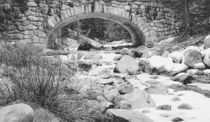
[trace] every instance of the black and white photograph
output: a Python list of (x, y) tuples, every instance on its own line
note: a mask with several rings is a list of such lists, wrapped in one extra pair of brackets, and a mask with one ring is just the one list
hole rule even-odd
[(210, 5), (210, 0), (0, 0), (0, 122), (210, 122)]

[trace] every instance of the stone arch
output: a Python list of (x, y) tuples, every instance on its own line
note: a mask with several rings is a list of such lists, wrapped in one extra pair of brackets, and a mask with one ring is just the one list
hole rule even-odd
[[(144, 30), (141, 30), (141, 27), (139, 27), (139, 23), (138, 18), (135, 18), (135, 16), (129, 13), (129, 12), (126, 7), (122, 8), (118, 7), (111, 7), (107, 6), (97, 7), (97, 6), (96, 2), (95, 9), (91, 9), (87, 10), (87, 8), (92, 8), (90, 7), (83, 7), (85, 6), (73, 7), (73, 8), (62, 11), (60, 16), (56, 15), (56, 14), (52, 16), (48, 19), (48, 23), (52, 28), (48, 34), (47, 39), (47, 46), (50, 42), (52, 44), (56, 37), (56, 32), (57, 32), (62, 28), (70, 23), (80, 20), (84, 19), (93, 18), (98, 18), (108, 20), (115, 22), (119, 24), (123, 27), (130, 33), (132, 41), (133, 46), (137, 46), (144, 45), (146, 41), (146, 36), (145, 38)], [(140, 23), (141, 26), (144, 23)]]

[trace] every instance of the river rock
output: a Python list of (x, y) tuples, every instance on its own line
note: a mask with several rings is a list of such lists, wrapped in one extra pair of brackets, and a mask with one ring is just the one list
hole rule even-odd
[(209, 35), (205, 37), (204, 42), (204, 49), (206, 49), (210, 48), (210, 35)]
[(202, 70), (206, 68), (205, 64), (203, 63), (196, 63), (195, 65), (194, 63), (194, 68), (197, 69), (201, 69)]
[(117, 122), (153, 122), (151, 119), (144, 115), (138, 112), (133, 111), (129, 110), (119, 109), (108, 109), (106, 113), (111, 116), (114, 116), (114, 120), (112, 121)]
[(141, 57), (142, 55), (146, 55), (150, 50), (151, 49), (145, 46), (140, 46), (133, 51), (134, 52), (134, 56), (137, 57)]
[(130, 84), (125, 84), (120, 86), (119, 86), (118, 90), (120, 94), (126, 94), (132, 92), (134, 89), (132, 85)]
[(206, 65), (209, 67), (210, 67), (210, 48), (206, 50), (205, 51), (205, 55), (203, 61), (205, 64)]
[(204, 62), (203, 61), (203, 56), (202, 54), (197, 47), (189, 47), (183, 51), (182, 56), (182, 63), (186, 64), (188, 67), (193, 68), (195, 67), (195, 64), (200, 63)]
[(179, 73), (187, 70), (188, 68), (188, 66), (184, 64), (174, 63), (168, 63), (170, 64), (165, 64), (164, 68), (168, 73), (169, 71), (170, 75), (178, 74)]
[(182, 60), (182, 53), (177, 51), (170, 53), (168, 57), (172, 58), (173, 62), (176, 63), (180, 63)]
[(191, 69), (187, 70), (187, 74), (188, 73), (192, 75), (203, 75), (204, 73), (204, 71), (203, 70), (195, 69)]
[(0, 122), (33, 122), (34, 111), (30, 106), (26, 104), (21, 103), (19, 104), (15, 104), (4, 107), (0, 109)]
[(170, 111), (172, 107), (170, 106), (172, 105), (160, 105), (162, 106), (157, 106), (156, 109), (159, 110), (165, 110)]
[(192, 108), (192, 106), (186, 103), (182, 103), (184, 104), (180, 104), (178, 107), (178, 109), (187, 110), (191, 110)]
[(117, 98), (116, 97), (120, 95), (117, 89), (113, 89), (109, 90), (108, 89), (104, 91), (106, 92), (104, 94), (106, 99), (110, 102), (115, 102), (113, 101)]
[(128, 110), (132, 108), (132, 106), (130, 102), (126, 100), (121, 100), (123, 101), (120, 101), (116, 107), (116, 108), (123, 109), (127, 109)]
[(179, 117), (176, 117), (172, 119), (172, 122), (181, 122), (185, 120)]
[(142, 90), (135, 88), (133, 91), (133, 92), (123, 95), (119, 95), (115, 100), (115, 104), (118, 104), (120, 101), (125, 100), (130, 102), (131, 104), (132, 109), (135, 109), (147, 107), (154, 107), (155, 105), (154, 101), (153, 100), (148, 93), (144, 90)]
[(149, 65), (152, 67), (159, 69), (166, 66), (168, 64), (172, 64), (173, 62), (171, 58), (167, 58), (160, 56), (155, 56), (157, 55), (150, 57), (148, 61)]
[(171, 58), (167, 58), (159, 56), (151, 56), (153, 57), (149, 58), (148, 62), (148, 67), (146, 63), (145, 67), (146, 66), (147, 66), (146, 68), (151, 70), (152, 69), (157, 69), (157, 72), (160, 72), (156, 74), (160, 74), (167, 75), (171, 76), (178, 73), (182, 72), (188, 69), (187, 65), (183, 64), (175, 63), (174, 64)]
[(114, 69), (114, 72), (122, 73), (126, 73), (131, 75), (135, 75), (138, 74), (139, 70), (139, 67), (137, 62), (133, 57), (125, 55), (125, 56), (122, 57), (119, 62), (118, 61)]
[(189, 73), (180, 73), (175, 76), (171, 77), (171, 80), (180, 82), (186, 85), (187, 84), (192, 82), (193, 78)]

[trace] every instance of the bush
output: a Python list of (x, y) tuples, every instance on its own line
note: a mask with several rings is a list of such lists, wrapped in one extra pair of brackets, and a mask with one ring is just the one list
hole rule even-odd
[(5, 45), (0, 51), (0, 64), (7, 64), (6, 71), (6, 76), (8, 76), (10, 80), (5, 81), (0, 83), (2, 84), (0, 88), (0, 105), (3, 106), (15, 101), (19, 101), (29, 103), (34, 103), (37, 105), (49, 110), (57, 116), (63, 119), (63, 121), (69, 122), (73, 122), (79, 120), (87, 122), (91, 122), (95, 120), (103, 120), (100, 122), (107, 119), (101, 113), (97, 113), (101, 116), (94, 116), (88, 112), (87, 99), (80, 94), (74, 90), (68, 90), (68, 87), (66, 86), (66, 82), (70, 82), (71, 77), (74, 73), (73, 74), (74, 70), (69, 66), (62, 63), (58, 59), (54, 60), (43, 57), (36, 48), (32, 47), (27, 47), (27, 45), (23, 46), (11, 46)]

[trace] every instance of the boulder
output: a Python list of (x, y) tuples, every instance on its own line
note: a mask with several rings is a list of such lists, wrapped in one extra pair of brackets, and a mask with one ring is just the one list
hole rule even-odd
[(144, 90), (142, 90), (135, 88), (131, 93), (125, 94), (124, 95), (120, 95), (116, 98), (115, 99), (115, 104), (119, 104), (120, 101), (125, 100), (130, 102), (132, 109), (135, 109), (147, 107), (154, 107), (155, 105), (154, 101), (153, 100), (148, 93)]
[(193, 78), (189, 73), (180, 73), (175, 76), (171, 77), (171, 80), (180, 82), (186, 85), (187, 84), (192, 82)]
[(182, 63), (186, 64), (188, 67), (193, 68), (195, 67), (195, 64), (200, 63), (204, 62), (203, 61), (203, 56), (199, 49), (196, 47), (189, 47), (185, 49), (182, 53)]
[(170, 53), (168, 57), (172, 58), (173, 62), (176, 63), (181, 63), (182, 59), (182, 53), (177, 51)]
[(145, 67), (146, 65), (147, 67), (146, 66), (147, 70), (147, 72), (149, 68), (149, 73), (153, 68), (153, 70), (156, 69), (157, 74), (162, 74), (171, 76), (178, 73), (182, 72), (188, 69), (188, 68), (185, 64), (173, 63), (172, 59), (170, 58), (166, 58), (159, 56), (151, 56), (153, 57), (149, 58), (148, 62), (148, 67), (146, 63)]
[(164, 68), (168, 73), (169, 71), (170, 75), (173, 75), (187, 70), (188, 68), (188, 66), (184, 64), (174, 63), (168, 63), (170, 64), (165, 64)]
[(135, 75), (139, 73), (139, 67), (137, 62), (133, 57), (125, 55), (125, 56), (122, 57), (119, 62), (118, 61), (114, 69), (114, 72), (122, 73), (126, 73), (131, 75)]
[(123, 84), (125, 85), (121, 85), (118, 89), (119, 93), (122, 94), (126, 94), (132, 92), (134, 89), (132, 85), (130, 84)]
[(210, 48), (210, 35), (209, 35), (205, 37), (204, 42), (204, 49), (206, 49)]
[(100, 106), (102, 112), (104, 112), (108, 109), (114, 108), (114, 104), (110, 102), (106, 101), (104, 101), (100, 103), (101, 108)]
[(132, 106), (130, 102), (125, 100), (123, 100), (119, 102), (117, 106), (114, 107), (116, 108), (123, 109), (127, 109), (128, 110), (132, 108)]
[(210, 75), (210, 69), (207, 69), (203, 70), (204, 74), (206, 75)]
[(33, 122), (34, 112), (34, 111), (29, 105), (21, 103), (17, 104), (15, 104), (4, 107), (0, 109), (0, 122)]
[(134, 56), (136, 57), (140, 57), (144, 54), (145, 56), (147, 52), (148, 53), (151, 49), (145, 46), (140, 46), (133, 51), (134, 52)]
[(186, 71), (188, 72), (186, 73), (193, 75), (203, 75), (204, 73), (204, 71), (203, 70), (195, 69), (190, 69)]
[(206, 67), (204, 63), (198, 63), (194, 64), (194, 67), (193, 68), (197, 69), (201, 69), (202, 70), (206, 68)]
[(113, 116), (114, 120), (112, 121), (117, 122), (153, 122), (151, 119), (144, 115), (138, 112), (133, 111), (129, 110), (119, 109), (108, 109), (106, 113), (111, 116)]
[(209, 67), (210, 67), (210, 48), (206, 50), (205, 49), (205, 53), (204, 56), (205, 54), (203, 61), (205, 64), (206, 65)]
[(104, 94), (106, 99), (110, 102), (114, 102), (114, 100), (115, 100), (118, 95), (119, 97), (119, 93), (117, 89), (115, 89), (107, 90), (109, 89), (105, 90)]
[(148, 62), (150, 66), (155, 68), (160, 69), (163, 67), (164, 67), (169, 64), (172, 64), (173, 62), (171, 58), (167, 58), (160, 56), (155, 56), (157, 55), (150, 57), (148, 61)]

